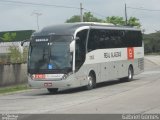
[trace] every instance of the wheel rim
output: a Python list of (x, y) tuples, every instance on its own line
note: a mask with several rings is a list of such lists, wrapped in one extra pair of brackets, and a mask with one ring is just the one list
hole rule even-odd
[(130, 67), (128, 73), (128, 78), (131, 79), (132, 79), (132, 71)]
[(90, 76), (88, 76), (88, 86), (91, 86), (89, 87), (93, 86), (93, 78)]

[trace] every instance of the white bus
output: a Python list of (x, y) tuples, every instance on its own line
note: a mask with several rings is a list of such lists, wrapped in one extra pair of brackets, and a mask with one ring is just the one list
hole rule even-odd
[(131, 81), (133, 79), (133, 75), (138, 74), (144, 71), (144, 49), (142, 43), (142, 37), (141, 30), (132, 27), (120, 26), (116, 26), (108, 24), (92, 23), (64, 23), (66, 24), (57, 25), (46, 27), (40, 31), (33, 34), (31, 38), (29, 47), (28, 68), (28, 79), (30, 87), (35, 88), (47, 88), (49, 92), (54, 93), (61, 89), (65, 89), (79, 87), (84, 86), (88, 89), (92, 89), (96, 87), (96, 83), (104, 82), (104, 81), (117, 79), (120, 78), (127, 81)]

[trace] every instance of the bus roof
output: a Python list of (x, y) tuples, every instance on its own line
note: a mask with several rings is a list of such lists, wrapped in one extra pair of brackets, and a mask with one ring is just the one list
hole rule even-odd
[(33, 36), (46, 36), (51, 34), (60, 35), (73, 35), (76, 30), (81, 27), (86, 26), (87, 26), (93, 29), (95, 28), (102, 29), (111, 29), (128, 30), (139, 31), (141, 30), (133, 27), (127, 26), (119, 26), (108, 23), (104, 23), (88, 22), (79, 22), (77, 23), (67, 23), (55, 25), (50, 26), (46, 27), (41, 30), (34, 33)]

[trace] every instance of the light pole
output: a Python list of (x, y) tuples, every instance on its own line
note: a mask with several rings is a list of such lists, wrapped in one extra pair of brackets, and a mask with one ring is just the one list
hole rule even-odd
[(125, 2), (125, 20), (126, 26), (128, 24), (127, 11), (127, 7)]
[(80, 21), (83, 22), (83, 10), (82, 3), (80, 3)]
[(36, 16), (37, 29), (39, 30), (39, 16), (43, 14), (41, 13), (33, 11), (35, 12), (31, 13)]

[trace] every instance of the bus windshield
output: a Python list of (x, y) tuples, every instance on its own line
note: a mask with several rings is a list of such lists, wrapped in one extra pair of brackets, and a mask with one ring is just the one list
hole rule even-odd
[(35, 40), (32, 40), (34, 41), (30, 43), (29, 58), (29, 63), (28, 65), (29, 73), (53, 73), (58, 70), (61, 71), (71, 70), (72, 68), (72, 56), (69, 49), (70, 49), (69, 46), (72, 39), (71, 36), (54, 36), (49, 39), (45, 38), (35, 38)]

